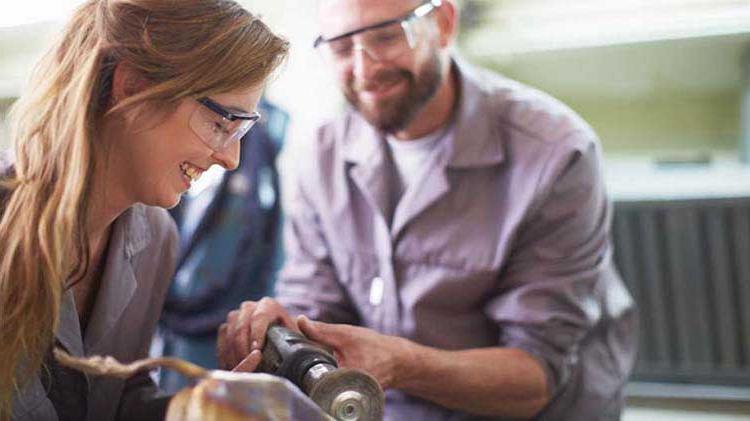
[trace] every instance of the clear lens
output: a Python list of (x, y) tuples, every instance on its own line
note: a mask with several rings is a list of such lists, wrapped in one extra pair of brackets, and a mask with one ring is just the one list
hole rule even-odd
[(328, 56), (333, 62), (338, 64), (347, 63), (351, 61), (355, 49), (363, 49), (372, 59), (385, 61), (394, 59), (411, 49), (411, 43), (404, 27), (409, 23), (394, 22), (394, 23), (381, 27), (373, 29), (351, 36), (327, 42), (323, 46), (326, 51)]
[(232, 121), (225, 118), (202, 105), (199, 105), (191, 116), (189, 124), (192, 130), (213, 150), (220, 151), (228, 147), (231, 143), (240, 139), (248, 132), (255, 122), (254, 120), (250, 120), (240, 119)]
[(400, 23), (395, 23), (390, 25), (362, 33), (362, 45), (370, 52), (377, 57), (383, 59), (387, 59), (392, 58), (398, 55), (402, 52), (409, 49), (409, 44), (405, 33)]
[(334, 60), (338, 61), (347, 59), (351, 57), (353, 49), (353, 41), (351, 37), (346, 37), (327, 42), (323, 47), (330, 57)]

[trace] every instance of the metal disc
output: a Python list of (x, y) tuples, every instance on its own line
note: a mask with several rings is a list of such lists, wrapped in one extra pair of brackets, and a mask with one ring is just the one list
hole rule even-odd
[(309, 397), (315, 402), (326, 412), (338, 420), (343, 421), (382, 421), (384, 408), (384, 394), (381, 387), (374, 378), (362, 371), (354, 369), (338, 369), (324, 375), (320, 380), (315, 383), (309, 392)]

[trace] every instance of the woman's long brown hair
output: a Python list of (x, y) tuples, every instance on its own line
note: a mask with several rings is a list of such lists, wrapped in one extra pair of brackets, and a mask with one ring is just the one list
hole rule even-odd
[[(13, 395), (40, 371), (57, 329), (61, 299), (66, 287), (86, 273), (89, 259), (89, 241), (86, 231), (88, 198), (98, 150), (107, 142), (96, 135), (103, 115), (154, 106), (169, 107), (186, 98), (199, 97), (262, 84), (287, 55), (289, 45), (249, 12), (230, 0), (89, 0), (77, 9), (59, 39), (37, 66), (25, 93), (14, 105), (10, 117), (15, 158), (13, 174), (0, 181), (6, 199), (0, 205), (0, 378), (0, 421), (10, 418)], [(110, 108), (111, 81), (115, 64), (125, 62), (148, 82), (145, 89)]]

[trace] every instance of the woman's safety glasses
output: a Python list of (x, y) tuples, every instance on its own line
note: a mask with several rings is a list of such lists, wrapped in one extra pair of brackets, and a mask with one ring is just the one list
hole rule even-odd
[(314, 47), (324, 53), (327, 58), (337, 65), (345, 65), (351, 63), (355, 51), (361, 51), (367, 53), (373, 60), (384, 61), (392, 60), (415, 47), (416, 41), (415, 22), (421, 18), (428, 15), (442, 4), (442, 0), (431, 0), (422, 4), (406, 15), (395, 19), (389, 20), (364, 27), (330, 38), (318, 37), (314, 43)]
[(256, 112), (248, 113), (230, 111), (213, 101), (207, 98), (201, 98), (197, 100), (201, 105), (192, 114), (189, 121), (190, 127), (201, 140), (208, 146), (216, 152), (224, 150), (243, 137), (260, 118), (260, 114)]

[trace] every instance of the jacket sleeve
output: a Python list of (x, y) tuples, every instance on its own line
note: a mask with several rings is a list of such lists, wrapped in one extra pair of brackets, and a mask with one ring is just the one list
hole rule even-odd
[(535, 200), (520, 229), (507, 264), (500, 276), (494, 296), (485, 307), (485, 313), (499, 325), (501, 346), (520, 348), (540, 360), (547, 371), (551, 397), (569, 381), (579, 344), (602, 318), (602, 305), (601, 292), (610, 276), (615, 276), (610, 269), (610, 247), (609, 242), (610, 208), (604, 190), (597, 145), (584, 134), (576, 134), (552, 148), (539, 181)]
[(303, 189), (302, 183), (297, 183), (291, 187), (286, 205), (284, 224), (284, 239), (285, 261), (276, 284), (276, 298), (292, 315), (304, 314), (312, 319), (335, 323), (355, 324), (359, 322), (359, 318), (346, 291), (339, 282), (330, 252), (330, 247), (325, 238), (315, 206)]

